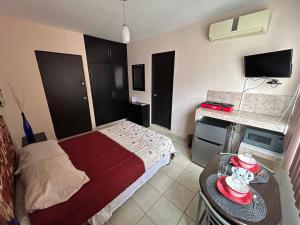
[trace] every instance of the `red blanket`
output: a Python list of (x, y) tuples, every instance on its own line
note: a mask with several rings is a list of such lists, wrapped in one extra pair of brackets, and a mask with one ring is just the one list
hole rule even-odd
[(95, 132), (60, 142), (59, 144), (69, 156), (74, 166), (78, 169), (85, 171), (91, 181), (86, 184), (74, 195), (68, 201), (46, 209), (37, 211), (29, 215), (32, 225), (80, 225), (85, 222), (103, 208), (117, 196), (141, 176), (145, 172), (144, 163), (139, 157), (127, 150), (106, 136), (98, 132)]

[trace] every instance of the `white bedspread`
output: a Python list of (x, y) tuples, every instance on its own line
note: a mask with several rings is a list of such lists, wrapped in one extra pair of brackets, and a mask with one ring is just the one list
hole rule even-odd
[[(111, 216), (114, 211), (124, 202), (141, 186), (155, 174), (161, 167), (169, 162), (169, 158), (172, 153), (175, 153), (175, 149), (170, 138), (157, 133), (149, 129), (140, 126), (128, 121), (117, 123), (116, 125), (99, 130), (99, 131), (112, 139), (130, 151), (134, 153), (142, 159), (145, 165), (146, 172), (135, 182), (119, 195), (111, 202), (88, 221), (93, 225), (103, 225)], [(18, 218), (21, 225), (30, 225), (30, 222), (24, 208), (24, 194), (20, 182), (17, 182), (15, 204), (16, 217)]]
[(106, 135), (121, 145), (128, 150), (134, 153), (141, 158), (144, 162), (146, 171), (156, 163), (163, 157), (170, 154), (175, 152), (171, 139), (163, 135), (157, 133), (147, 128), (138, 125), (129, 121), (125, 121), (117, 124), (111, 127), (106, 128), (98, 131)]

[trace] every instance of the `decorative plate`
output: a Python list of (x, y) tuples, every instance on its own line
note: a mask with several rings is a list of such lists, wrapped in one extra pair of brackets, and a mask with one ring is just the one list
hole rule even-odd
[(259, 164), (257, 163), (254, 167), (250, 168), (244, 168), (239, 162), (237, 156), (232, 156), (230, 160), (230, 163), (234, 165), (236, 167), (241, 167), (255, 174), (259, 172), (260, 170), (261, 169)]
[(221, 176), (217, 181), (217, 188), (220, 192), (223, 195), (227, 198), (234, 202), (244, 205), (247, 205), (251, 204), (252, 200), (252, 193), (250, 190), (247, 195), (243, 197), (236, 197), (230, 194), (230, 193), (226, 187), (226, 185), (225, 181), (226, 177), (225, 176)]

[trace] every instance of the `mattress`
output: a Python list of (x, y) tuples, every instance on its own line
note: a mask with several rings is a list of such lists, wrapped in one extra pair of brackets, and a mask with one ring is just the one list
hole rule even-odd
[[(173, 145), (170, 139), (166, 137), (148, 129), (132, 123), (128, 121), (125, 121), (113, 126), (103, 129), (99, 131), (138, 156), (143, 160), (145, 167), (145, 173), (141, 176), (101, 210), (89, 219), (90, 224), (95, 225), (102, 225), (109, 219), (114, 211), (124, 202), (141, 186), (149, 179), (164, 165), (168, 164), (170, 159), (170, 155), (175, 152)], [(22, 185), (18, 181), (16, 192), (16, 215), (19, 220), (21, 225), (30, 225), (30, 222), (24, 208), (24, 199)]]

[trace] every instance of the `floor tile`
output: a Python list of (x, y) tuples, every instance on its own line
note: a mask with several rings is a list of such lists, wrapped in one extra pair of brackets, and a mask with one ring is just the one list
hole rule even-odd
[(151, 186), (155, 188), (156, 190), (162, 194), (169, 188), (174, 181), (175, 180), (171, 178), (163, 173), (164, 172), (158, 171), (148, 182)]
[(158, 191), (153, 188), (153, 187), (146, 183), (139, 189), (138, 189), (132, 197), (132, 198), (137, 204), (144, 212), (147, 212), (159, 198), (161, 195)]
[(167, 199), (180, 209), (180, 210), (185, 211), (187, 207), (188, 207), (194, 196), (194, 193), (189, 190), (182, 185), (177, 182), (174, 182), (164, 195)]
[(105, 225), (112, 225), (110, 221), (109, 221), (104, 224)]
[(173, 142), (174, 148), (175, 146), (176, 152), (177, 152), (185, 156), (186, 158), (191, 159), (191, 149), (187, 147), (186, 143), (185, 142), (183, 146), (183, 144), (178, 144), (177, 142)]
[(155, 225), (151, 219), (146, 215), (136, 224), (139, 225)]
[(176, 155), (172, 161), (173, 162), (179, 166), (185, 169), (186, 168), (191, 164), (191, 161), (186, 157), (181, 154), (176, 154)]
[(136, 205), (132, 199), (129, 199), (118, 209), (114, 212), (110, 220), (110, 222), (114, 225), (134, 225), (144, 216), (144, 212)]
[(188, 167), (187, 169), (193, 173), (198, 176), (200, 176), (200, 175), (202, 172), (204, 168), (194, 163), (191, 163)]
[(172, 162), (169, 164), (171, 165), (167, 165), (162, 168), (161, 171), (170, 177), (174, 179), (177, 179), (179, 176), (184, 170), (183, 168), (179, 166)]
[(198, 194), (195, 194), (195, 195), (189, 206), (186, 211), (186, 214), (190, 217), (195, 221), (196, 221), (198, 208), (199, 200)]
[(189, 170), (185, 170), (179, 177), (177, 180), (178, 182), (187, 188), (195, 193), (200, 189), (199, 180), (199, 176), (198, 176), (190, 171)]
[(157, 203), (149, 210), (147, 214), (150, 218), (156, 225), (176, 225), (179, 221), (183, 213), (176, 207), (164, 197), (161, 197)]
[(185, 214), (181, 217), (181, 218), (178, 224), (179, 225), (196, 225), (195, 221), (193, 221), (190, 217)]
[(185, 140), (178, 138), (176, 138), (173, 142), (175, 146), (179, 148), (180, 149), (184, 149), (188, 148), (187, 143)]

